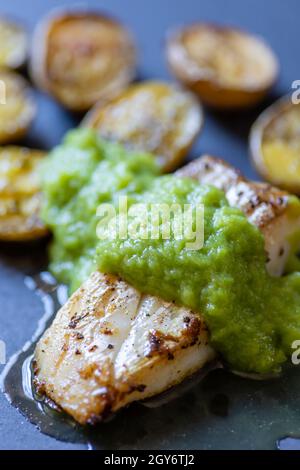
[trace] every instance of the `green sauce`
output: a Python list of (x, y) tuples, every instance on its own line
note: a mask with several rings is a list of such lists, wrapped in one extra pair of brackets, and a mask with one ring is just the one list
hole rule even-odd
[(54, 238), (50, 252), (51, 260), (50, 269), (60, 281), (70, 285), (72, 292), (97, 268), (96, 264), (95, 253), (97, 243), (96, 228), (97, 224), (96, 209), (102, 203), (116, 201), (121, 194), (137, 194), (144, 191), (154, 176), (159, 174), (159, 170), (152, 156), (140, 153), (128, 153), (119, 145), (105, 143), (99, 140), (91, 130), (79, 129), (68, 134), (62, 145), (55, 149), (45, 163), (42, 174), (43, 185), (45, 200), (42, 216), (47, 224), (53, 230)]
[[(45, 196), (44, 219), (55, 235), (51, 251), (51, 269), (58, 278), (76, 288), (97, 267), (103, 271), (117, 274), (142, 291), (176, 302), (203, 314), (210, 330), (212, 344), (223, 356), (232, 369), (263, 374), (278, 373), (283, 363), (292, 355), (292, 341), (300, 339), (300, 273), (293, 273), (281, 278), (273, 278), (268, 275), (265, 266), (266, 260), (263, 237), (257, 228), (250, 224), (242, 212), (229, 206), (222, 192), (211, 186), (202, 186), (194, 181), (169, 175), (161, 176), (152, 156), (127, 152), (120, 146), (101, 141), (92, 131), (78, 130), (69, 134), (62, 145), (53, 152), (45, 164), (43, 180)], [(119, 195), (129, 195), (129, 205), (142, 202), (147, 204), (154, 203), (204, 205), (204, 246), (198, 250), (188, 250), (184, 239), (177, 240), (171, 223), (171, 239), (121, 238), (99, 240), (96, 235), (97, 220), (96, 211), (101, 202), (112, 202), (117, 207)]]

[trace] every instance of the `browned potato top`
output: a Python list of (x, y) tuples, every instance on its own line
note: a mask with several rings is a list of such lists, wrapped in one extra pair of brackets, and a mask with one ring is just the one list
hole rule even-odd
[(124, 27), (116, 21), (98, 13), (66, 12), (54, 16), (50, 15), (37, 27), (33, 40), (31, 59), (32, 74), (37, 84), (51, 93), (65, 106), (74, 110), (88, 110), (98, 99), (109, 99), (129, 84), (135, 73), (135, 49), (130, 35)]
[(97, 129), (104, 138), (120, 142), (134, 149), (150, 152), (158, 156), (159, 160), (165, 171), (169, 171), (177, 166), (184, 157), (200, 130), (203, 120), (202, 109), (193, 95), (173, 85), (162, 82), (149, 81), (133, 85), (123, 92), (113, 100), (105, 105), (100, 104), (95, 106), (84, 120), (83, 124)]
[(5, 241), (24, 241), (39, 238), (47, 234), (48, 231), (40, 219), (39, 216), (41, 205), (41, 195), (38, 171), (41, 162), (44, 156), (44, 152), (20, 147), (9, 146), (7, 147), (0, 147), (0, 240)]
[(36, 108), (32, 93), (28, 84), (24, 78), (16, 73), (4, 69), (0, 69), (0, 144), (14, 142), (25, 135), (36, 113)]
[[(276, 78), (278, 69), (277, 59), (271, 50), (262, 39), (237, 29), (223, 27), (202, 23), (189, 26), (171, 34), (167, 42), (167, 56), (170, 67), (177, 78), (196, 90), (203, 100), (212, 105), (223, 107), (235, 107), (241, 105), (251, 104), (262, 97), (256, 93), (265, 92), (273, 83)], [(238, 96), (233, 96), (235, 91)]]
[(250, 148), (253, 161), (258, 171), (265, 179), (278, 186), (300, 195), (300, 104), (293, 104), (291, 98), (288, 96), (280, 99), (262, 113), (252, 127), (250, 135)]
[(0, 67), (7, 67), (13, 69), (21, 67), (25, 62), (27, 57), (28, 47), (28, 40), (27, 35), (24, 29), (19, 25), (8, 20), (4, 18), (0, 18)]

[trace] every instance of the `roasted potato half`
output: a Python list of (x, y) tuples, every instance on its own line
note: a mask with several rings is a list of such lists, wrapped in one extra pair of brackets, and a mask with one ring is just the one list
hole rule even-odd
[(23, 27), (11, 21), (4, 18), (0, 18), (0, 67), (4, 67), (12, 69), (17, 69), (24, 65), (27, 58), (28, 50), (28, 39), (27, 34)]
[(0, 144), (15, 142), (26, 134), (31, 123), (36, 113), (36, 108), (34, 99), (30, 87), (23, 77), (14, 72), (3, 69), (0, 69)]
[(169, 171), (178, 166), (185, 156), (199, 132), (203, 122), (203, 114), (201, 106), (192, 94), (181, 89), (176, 86), (163, 82), (150, 81), (133, 85), (107, 104), (99, 103), (89, 112), (83, 121), (83, 125), (97, 129), (102, 137), (109, 140), (120, 142), (132, 149), (146, 151), (157, 155), (159, 162), (165, 171)]
[(92, 107), (97, 101), (110, 99), (129, 84), (135, 75), (136, 57), (133, 41), (128, 31), (117, 21), (99, 13), (74, 11), (75, 12), (63, 12), (49, 15), (37, 26), (33, 38), (31, 53), (31, 72), (33, 79), (38, 86), (51, 94), (66, 107), (75, 111), (85, 111)]
[(300, 195), (300, 104), (293, 104), (290, 96), (286, 96), (277, 101), (263, 112), (252, 126), (249, 143), (252, 160), (257, 170), (266, 180), (275, 185)]
[(22, 241), (33, 240), (47, 235), (48, 230), (39, 218), (42, 199), (38, 173), (41, 162), (44, 157), (44, 152), (21, 147), (11, 146), (0, 147), (0, 241)]
[(241, 30), (202, 23), (185, 27), (168, 35), (166, 51), (168, 63), (171, 70), (179, 81), (194, 91), (206, 104), (216, 108), (242, 108), (254, 105), (262, 99), (273, 85), (278, 75), (278, 61), (271, 49), (261, 38), (251, 35)]

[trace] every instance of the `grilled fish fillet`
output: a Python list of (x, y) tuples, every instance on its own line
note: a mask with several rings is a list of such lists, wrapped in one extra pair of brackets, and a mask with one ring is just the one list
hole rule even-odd
[[(58, 313), (54, 321), (37, 345), (34, 366), (36, 387), (82, 424), (97, 422), (131, 402), (153, 396), (175, 385), (216, 357), (216, 353), (209, 344), (209, 335), (202, 316), (150, 295), (144, 295), (117, 277), (96, 272), (73, 295)], [(264, 184), (248, 182), (233, 168), (220, 160), (210, 157), (202, 157), (177, 172), (177, 176), (186, 176), (217, 186), (225, 191), (230, 204), (240, 207), (251, 221), (264, 233), (270, 260), (268, 265), (270, 273), (279, 274), (283, 269), (285, 254), (279, 255), (279, 247), (287, 247), (287, 234), (293, 230), (289, 223), (288, 194)], [(296, 227), (300, 226), (297, 218)]]
[(94, 423), (131, 402), (155, 395), (178, 383), (213, 359), (217, 355), (209, 344), (208, 332), (202, 317), (189, 310), (149, 295), (143, 295), (125, 282), (114, 276), (95, 272), (71, 297), (58, 313), (52, 325), (46, 332), (37, 345), (34, 364), (35, 383), (39, 391), (45, 394), (81, 424)]
[(295, 247), (294, 245), (293, 235), (299, 233), (300, 229), (300, 212), (296, 210), (289, 202), (289, 193), (273, 187), (266, 183), (252, 182), (243, 177), (236, 169), (225, 162), (217, 158), (206, 155), (193, 161), (176, 172), (177, 176), (190, 177), (197, 180), (203, 184), (210, 184), (217, 187), (225, 192), (228, 201), (230, 205), (241, 209), (245, 214), (250, 222), (257, 226), (264, 236), (265, 240), (265, 247), (267, 254), (267, 268), (270, 274), (274, 276), (278, 276), (282, 275), (288, 258), (292, 250), (300, 249), (300, 245)]

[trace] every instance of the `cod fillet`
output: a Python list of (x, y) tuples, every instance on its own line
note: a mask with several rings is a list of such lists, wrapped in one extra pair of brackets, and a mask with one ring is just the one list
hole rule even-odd
[(286, 263), (291, 253), (300, 249), (300, 210), (288, 201), (291, 194), (265, 183), (250, 181), (243, 177), (238, 170), (220, 159), (206, 155), (195, 160), (178, 170), (175, 174), (182, 177), (189, 177), (195, 179), (202, 184), (209, 184), (223, 190), (230, 205), (241, 209), (251, 223), (257, 226), (264, 236), (267, 256), (267, 268), (269, 273), (274, 276), (279, 276), (283, 274)]

